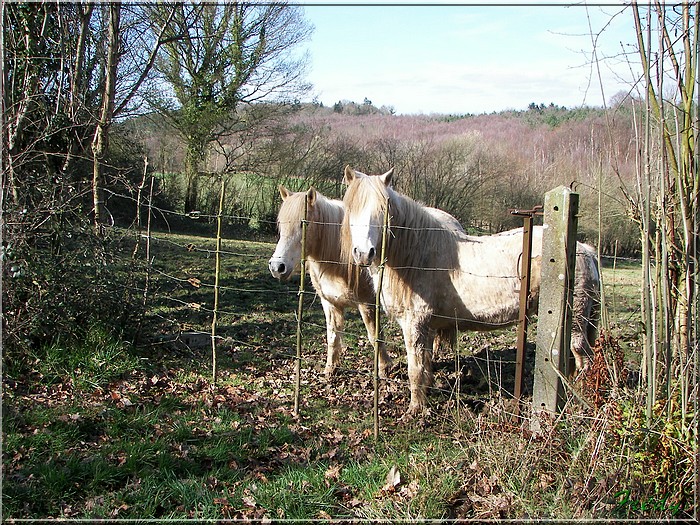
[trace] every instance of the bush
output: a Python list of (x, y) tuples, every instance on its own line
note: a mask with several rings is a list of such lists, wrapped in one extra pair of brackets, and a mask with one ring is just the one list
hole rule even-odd
[(131, 258), (132, 244), (118, 239), (101, 239), (94, 232), (92, 225), (86, 216), (78, 214), (79, 206), (63, 212), (61, 204), (55, 203), (53, 207), (42, 207), (28, 211), (10, 205), (6, 212), (2, 300), (3, 304), (3, 358), (19, 368), (29, 355), (58, 341), (80, 340), (85, 338), (91, 327), (97, 324), (107, 327), (120, 337), (130, 337), (136, 325), (135, 321), (140, 311), (133, 283), (136, 267)]
[[(615, 443), (621, 447), (620, 457), (626, 458), (627, 484), (621, 497), (620, 510), (626, 515), (645, 510), (635, 507), (643, 502), (656, 502), (655, 508), (649, 507), (648, 511), (659, 511), (663, 514), (670, 512), (677, 517), (683, 517), (692, 508), (695, 471), (691, 452), (697, 449), (696, 427), (692, 423), (693, 413), (682, 414), (680, 399), (681, 389), (672, 384), (671, 389), (676, 393), (667, 400), (656, 402), (651, 419), (647, 417), (642, 403), (635, 400), (624, 400), (612, 406), (615, 419), (612, 432)], [(664, 502), (661, 508), (657, 508), (660, 502)]]

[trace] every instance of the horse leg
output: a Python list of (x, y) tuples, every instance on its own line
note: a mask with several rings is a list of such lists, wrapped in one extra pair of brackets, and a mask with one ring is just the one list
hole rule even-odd
[(432, 387), (434, 384), (434, 378), (433, 361), (436, 354), (435, 349), (440, 346), (439, 338), (440, 334), (430, 330), (426, 335), (425, 345), (423, 353), (423, 368), (424, 370), (423, 375), (426, 389)]
[(580, 251), (577, 247), (574, 294), (573, 299), (573, 316), (571, 340), (571, 350), (576, 362), (576, 371), (580, 372), (586, 369), (590, 363), (591, 348), (597, 337), (597, 330), (600, 314), (600, 273), (596, 259), (592, 249), (583, 247)]
[(570, 347), (576, 364), (576, 372), (580, 372), (586, 369), (590, 362), (589, 358), (591, 351), (591, 342), (588, 338), (591, 326), (594, 322), (593, 316), (595, 316), (593, 305), (594, 300), (589, 295), (585, 289), (575, 289), (574, 294), (573, 315), (572, 322), (571, 343)]
[[(374, 346), (375, 340), (376, 322), (375, 324), (375, 306), (362, 303), (358, 304), (358, 308), (367, 331), (368, 338), (371, 344)], [(386, 346), (384, 341), (380, 339), (379, 344), (379, 377), (384, 379), (388, 376), (388, 372), (392, 364), (392, 360), (387, 351)]]
[(322, 298), (322, 305), (326, 319), (327, 333), (327, 360), (325, 370), (325, 374), (328, 380), (333, 374), (340, 361), (340, 356), (342, 348), (342, 338), (341, 334), (344, 326), (344, 309), (336, 306)]
[(456, 348), (457, 332), (455, 328), (444, 328), (436, 331), (432, 345), (433, 351), (432, 356), (433, 360), (437, 359), (441, 352), (441, 347), (448, 345), (449, 357), (452, 357)]
[(430, 363), (430, 358), (425, 355), (428, 351), (426, 345), (430, 339), (427, 335), (428, 330), (422, 323), (418, 323), (409, 318), (402, 321), (402, 327), (406, 348), (408, 369), (410, 396), (410, 402), (406, 416), (411, 417), (422, 414), (427, 409), (427, 386), (431, 383), (432, 370), (426, 370), (426, 363)]

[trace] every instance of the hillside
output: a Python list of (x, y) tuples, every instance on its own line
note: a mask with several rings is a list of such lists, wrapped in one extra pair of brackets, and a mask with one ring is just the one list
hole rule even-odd
[[(429, 205), (442, 208), (459, 218), (466, 227), (487, 232), (501, 231), (521, 224), (508, 213), (511, 208), (529, 209), (542, 202), (544, 192), (559, 185), (571, 186), (580, 193), (582, 214), (579, 226), (581, 238), (597, 244), (600, 229), (602, 247), (605, 252), (634, 253), (637, 247), (636, 227), (628, 220), (623, 189), (634, 182), (634, 134), (630, 107), (619, 106), (608, 112), (598, 108), (566, 108), (533, 104), (526, 110), (477, 115), (439, 115), (399, 116), (368, 104), (340, 103), (331, 108), (313, 104), (298, 105), (274, 116), (246, 135), (234, 134), (209, 152), (206, 173), (237, 173), (238, 200), (228, 205), (240, 214), (249, 214), (253, 221), (273, 221), (278, 203), (276, 184), (285, 184), (295, 189), (304, 189), (313, 184), (329, 196), (342, 197), (341, 177), (344, 166), (348, 164), (368, 173), (381, 173), (394, 166), (397, 189)], [(182, 206), (181, 186), (176, 174), (181, 171), (183, 149), (176, 133), (153, 115), (127, 123), (132, 137), (140, 137), (154, 170), (161, 175), (172, 207)], [(216, 203), (216, 190), (205, 173), (200, 183), (200, 206), (205, 212)], [(600, 228), (599, 211), (605, 215), (606, 221)]]

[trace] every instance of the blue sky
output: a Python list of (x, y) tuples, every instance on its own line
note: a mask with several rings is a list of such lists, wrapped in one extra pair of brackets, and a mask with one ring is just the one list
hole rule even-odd
[(593, 46), (588, 21), (596, 34), (606, 26), (597, 44), (603, 87), (605, 100), (633, 85), (630, 64), (619, 56), (634, 43), (634, 25), (631, 12), (622, 6), (504, 5), (303, 5), (306, 19), (316, 27), (308, 48), (311, 60), (310, 80), (318, 100), (329, 106), (342, 99), (362, 102), (366, 97), (377, 106), (393, 106), (398, 114), (463, 113), (486, 113), (508, 109), (524, 109), (532, 102), (576, 107), (584, 105), (601, 106), (603, 101), (597, 69), (591, 65)]

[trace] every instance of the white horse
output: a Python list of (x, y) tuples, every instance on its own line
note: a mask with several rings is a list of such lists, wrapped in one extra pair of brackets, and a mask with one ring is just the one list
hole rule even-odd
[[(302, 223), (306, 206), (307, 220), (305, 247), (306, 251), (306, 266), (314, 288), (320, 298), (325, 315), (327, 332), (327, 358), (325, 372), (327, 377), (332, 376), (340, 361), (345, 308), (357, 307), (365, 325), (369, 341), (374, 345), (375, 333), (375, 295), (368, 269), (341, 262), (340, 237), (340, 228), (344, 213), (341, 201), (327, 198), (312, 187), (306, 192), (293, 192), (280, 185), (279, 190), (283, 200), (277, 219), (280, 238), (268, 265), (272, 276), (280, 280), (287, 280), (300, 264), (302, 247)], [(392, 362), (384, 343), (379, 343), (379, 373), (384, 378)]]
[[(457, 324), (461, 330), (492, 330), (513, 324), (518, 320), (519, 306), (520, 268), (522, 251), (522, 228), (491, 236), (471, 236), (445, 228), (421, 205), (391, 188), (392, 170), (380, 176), (366, 176), (348, 167), (345, 172), (346, 192), (343, 203), (346, 211), (342, 226), (343, 250), (346, 258), (360, 265), (377, 265), (379, 259), (384, 259), (384, 275), (381, 293), (383, 307), (401, 326), (407, 353), (409, 384), (411, 397), (407, 415), (415, 415), (425, 411), (427, 386), (432, 382), (431, 370), (426, 366), (433, 332)], [(592, 248), (578, 243), (572, 348), (578, 369), (584, 367), (589, 346), (589, 333), (597, 323), (597, 301), (599, 275)], [(539, 293), (542, 240), (542, 227), (535, 227), (533, 232), (531, 288), (533, 311), (536, 307)], [(382, 229), (387, 212), (390, 218), (387, 253), (380, 257)]]
[[(279, 189), (282, 199), (282, 205), (278, 213), (277, 223), (280, 237), (268, 266), (272, 276), (280, 280), (287, 280), (300, 264), (302, 245), (302, 223), (305, 206), (307, 207), (306, 264), (313, 286), (321, 300), (326, 320), (327, 348), (326, 376), (330, 377), (338, 366), (342, 349), (342, 336), (345, 308), (356, 307), (359, 311), (366, 328), (369, 341), (374, 345), (375, 325), (375, 295), (372, 281), (368, 268), (342, 262), (340, 242), (340, 228), (344, 212), (342, 201), (329, 199), (312, 187), (306, 192), (292, 192), (281, 185)], [(434, 208), (428, 208), (428, 212), (432, 214), (447, 228), (463, 232), (462, 226), (452, 215)], [(381, 378), (386, 376), (392, 362), (383, 341), (379, 341), (379, 370)], [(454, 327), (437, 334), (435, 346), (443, 339), (454, 340)]]

